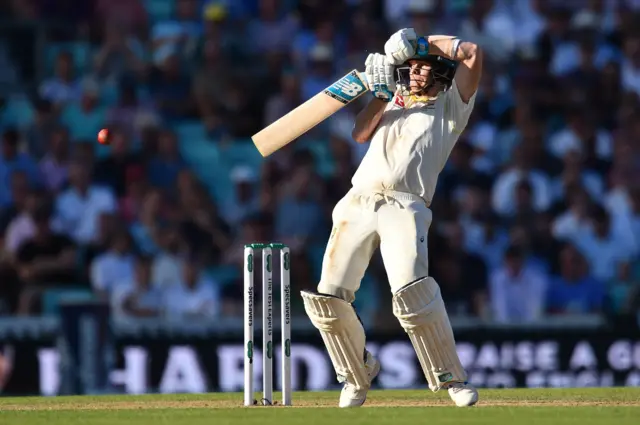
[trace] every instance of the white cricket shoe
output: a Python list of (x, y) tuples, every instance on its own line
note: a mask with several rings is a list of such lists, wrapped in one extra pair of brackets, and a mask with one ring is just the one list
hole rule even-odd
[(466, 407), (475, 405), (478, 401), (479, 397), (477, 389), (468, 383), (459, 382), (457, 383), (452, 383), (448, 388), (448, 392), (451, 398), (455, 403), (459, 407)]
[[(339, 406), (340, 408), (359, 407), (363, 405), (366, 400), (366, 397), (370, 387), (364, 388), (358, 390), (352, 383), (345, 383), (340, 395)], [(380, 371), (380, 362), (367, 351), (367, 358), (365, 364), (365, 368), (367, 369), (369, 378), (369, 385)]]

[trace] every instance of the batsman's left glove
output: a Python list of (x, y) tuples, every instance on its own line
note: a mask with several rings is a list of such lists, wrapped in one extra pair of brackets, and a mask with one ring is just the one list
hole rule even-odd
[(365, 62), (365, 72), (370, 90), (375, 97), (387, 102), (391, 101), (396, 90), (396, 85), (394, 75), (395, 68), (384, 55), (375, 53), (369, 55)]

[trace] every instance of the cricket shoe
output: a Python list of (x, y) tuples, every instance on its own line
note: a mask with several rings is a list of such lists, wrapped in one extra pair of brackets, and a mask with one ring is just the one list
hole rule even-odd
[(367, 394), (370, 388), (371, 383), (380, 371), (380, 362), (367, 351), (365, 366), (369, 379), (369, 387), (358, 389), (351, 383), (347, 382), (345, 383), (340, 395), (339, 406), (340, 408), (359, 407), (363, 405), (366, 400)]
[(448, 392), (451, 398), (455, 403), (459, 407), (466, 407), (475, 405), (478, 401), (479, 397), (477, 389), (471, 385), (467, 383), (461, 382), (456, 382), (458, 383), (453, 383), (448, 386)]

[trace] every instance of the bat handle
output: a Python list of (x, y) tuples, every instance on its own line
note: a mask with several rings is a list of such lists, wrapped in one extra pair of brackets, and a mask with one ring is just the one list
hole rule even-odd
[(369, 83), (367, 79), (366, 74), (363, 72), (358, 72), (359, 75), (361, 80), (366, 84), (367, 88), (369, 88)]

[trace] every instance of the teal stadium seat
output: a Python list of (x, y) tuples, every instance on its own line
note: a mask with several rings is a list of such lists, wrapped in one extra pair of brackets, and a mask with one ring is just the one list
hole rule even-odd
[(300, 140), (299, 149), (309, 149), (314, 156), (316, 163), (316, 167), (319, 174), (324, 177), (328, 177), (332, 175), (334, 170), (334, 162), (329, 148), (329, 144), (327, 140), (308, 139)]
[(151, 22), (156, 22), (167, 19), (171, 18), (173, 11), (175, 2), (171, 1), (163, 0), (145, 0), (144, 3)]
[(42, 308), (43, 314), (49, 316), (59, 314), (59, 307), (62, 302), (73, 301), (88, 301), (93, 299), (94, 297), (93, 293), (88, 289), (80, 287), (70, 288), (49, 289), (44, 292), (42, 296)]
[(264, 159), (256, 148), (251, 139), (238, 139), (220, 147), (221, 157), (226, 165), (231, 169), (236, 166), (241, 165), (250, 166), (258, 175), (264, 162)]
[(216, 282), (223, 287), (226, 286), (232, 285), (241, 277), (240, 272), (236, 266), (232, 266), (219, 266), (213, 267), (207, 270), (207, 274)]
[(174, 127), (174, 131), (175, 131), (181, 143), (191, 142), (198, 141), (206, 141), (207, 137), (206, 131), (204, 125), (199, 121), (186, 121), (182, 122)]
[(51, 43), (46, 46), (45, 55), (46, 64), (48, 75), (53, 75), (55, 59), (61, 52), (66, 51), (70, 52), (73, 56), (76, 74), (83, 75), (89, 69), (93, 59), (92, 45), (86, 42), (65, 42), (63, 43)]
[(226, 169), (223, 165), (219, 150), (215, 142), (209, 139), (206, 133), (204, 126), (198, 121), (181, 123), (174, 128), (178, 137), (181, 155), (194, 172), (208, 188), (211, 195), (218, 201), (223, 199), (225, 186), (217, 183), (226, 178)]
[(22, 95), (16, 95), (18, 96), (13, 96), (8, 99), (4, 107), (0, 112), (0, 125), (5, 126), (12, 126), (20, 128), (24, 128), (33, 122), (35, 112), (33, 106), (27, 97)]
[(232, 197), (233, 184), (230, 178), (231, 173), (234, 167), (241, 166), (248, 166), (253, 170), (257, 176), (260, 176), (264, 160), (250, 139), (239, 139), (220, 146), (221, 171), (222, 175), (220, 175), (217, 181), (217, 191), (220, 195), (220, 201), (228, 200), (231, 195)]

